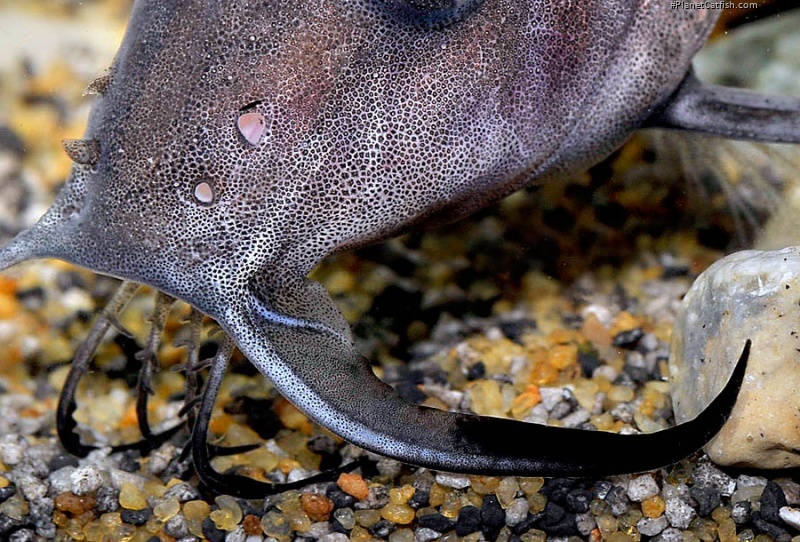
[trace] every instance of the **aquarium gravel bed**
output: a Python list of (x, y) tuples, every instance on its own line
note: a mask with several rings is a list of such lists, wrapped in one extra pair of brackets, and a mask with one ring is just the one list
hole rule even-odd
[[(140, 439), (136, 421), (136, 386), (154, 296), (144, 288), (108, 335), (78, 391), (77, 421), (83, 441), (99, 448), (83, 459), (65, 453), (55, 435), (55, 407), (73, 354), (116, 287), (117, 282), (53, 260), (24, 264), (0, 275), (0, 540), (237, 541), (291, 540), (424, 542), (435, 540), (586, 540), (690, 542), (787, 541), (800, 533), (800, 487), (793, 473), (746, 472), (714, 466), (701, 452), (676, 465), (648, 473), (602, 479), (557, 479), (469, 476), (420, 469), (362, 451), (316, 426), (284, 399), (239, 355), (220, 393), (211, 427), (214, 443), (227, 446), (260, 443), (252, 452), (214, 458), (215, 468), (278, 483), (296, 481), (323, 470), (358, 461), (358, 468), (317, 484), (251, 501), (209, 494), (181, 453), (187, 436), (184, 430), (148, 455), (132, 451), (111, 454), (109, 446)], [(673, 425), (667, 364), (673, 315), (694, 277), (742, 239), (725, 199), (711, 196), (699, 204), (692, 187), (648, 139), (639, 138), (607, 161), (562, 185), (536, 187), (516, 194), (467, 221), (328, 259), (313, 274), (334, 296), (353, 329), (359, 351), (373, 361), (375, 372), (411, 402), (433, 407), (589, 430), (648, 433)], [(59, 147), (61, 139), (80, 137), (89, 101), (81, 92), (110, 58), (123, 29), (128, 7), (121, 1), (65, 2), (0, 3), (0, 28), (24, 43), (43, 43), (34, 50), (17, 43), (0, 66), (0, 238), (5, 240), (41, 214), (71, 165)], [(160, 430), (174, 426), (183, 405), (185, 324), (190, 308), (178, 303), (169, 314), (148, 414)], [(203, 334), (202, 357), (213, 356), (220, 338), (209, 320)], [(585, 449), (584, 454), (608, 457), (616, 450)], [(518, 442), (534, 451), (539, 442)], [(49, 35), (61, 46), (43, 45)]]

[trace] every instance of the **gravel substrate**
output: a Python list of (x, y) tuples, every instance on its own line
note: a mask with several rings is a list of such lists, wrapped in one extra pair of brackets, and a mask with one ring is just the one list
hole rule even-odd
[[(800, 533), (800, 487), (792, 473), (741, 472), (715, 467), (700, 454), (665, 469), (636, 476), (578, 480), (454, 475), (418, 469), (363, 452), (317, 427), (285, 400), (239, 355), (222, 389), (211, 431), (226, 446), (263, 442), (256, 451), (213, 460), (218, 471), (233, 470), (276, 482), (292, 481), (360, 457), (365, 466), (336, 480), (250, 502), (209, 494), (179, 457), (186, 438), (184, 431), (144, 458), (137, 451), (109, 454), (107, 445), (139, 439), (135, 415), (135, 383), (142, 362), (136, 357), (146, 339), (153, 294), (143, 290), (124, 314), (122, 323), (137, 339), (112, 331), (78, 392), (77, 419), (83, 440), (101, 448), (81, 460), (64, 452), (55, 436), (55, 406), (73, 353), (117, 283), (56, 261), (20, 265), (0, 275), (0, 539), (18, 542), (38, 540), (227, 541), (291, 540), (424, 542), (435, 540), (583, 540), (691, 542), (787, 541)], [(353, 325), (359, 350), (375, 362), (375, 371), (413, 403), (589, 430), (652, 432), (673, 424), (667, 377), (668, 346), (675, 309), (695, 276), (740, 240), (727, 200), (710, 194), (697, 220), (689, 210), (698, 206), (695, 188), (681, 181), (672, 161), (663, 160), (646, 139), (637, 139), (611, 159), (560, 186), (543, 186), (523, 191), (461, 223), (329, 259), (315, 271)], [(62, 137), (79, 137), (86, 103), (80, 95), (103, 52), (88, 48), (70, 61), (42, 60), (3, 67), (0, 94), (5, 103), (0, 120), (0, 240), (35, 219), (70, 166), (56, 146)], [(183, 363), (183, 349), (173, 344), (184, 336), (188, 307), (177, 304), (170, 316), (159, 355), (162, 367), (149, 408), (151, 419), (170, 427), (182, 405), (183, 375), (170, 369)], [(123, 2), (108, 0), (81, 3), (61, 2), (56, 13), (43, 14), (44, 0), (32, 2), (13, 20), (44, 17), (56, 27), (98, 18), (120, 32), (124, 24)], [(212, 355), (217, 343), (210, 321), (203, 336), (203, 356)], [(614, 450), (586, 450), (585, 454), (614, 454)]]

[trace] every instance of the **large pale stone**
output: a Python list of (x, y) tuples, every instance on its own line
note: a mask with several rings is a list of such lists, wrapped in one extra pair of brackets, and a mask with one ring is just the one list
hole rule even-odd
[(704, 450), (718, 464), (773, 468), (800, 467), (800, 330), (800, 247), (791, 247), (778, 251), (745, 251), (728, 256), (713, 265), (700, 276), (685, 297), (677, 318), (673, 337), (670, 374), (675, 415), (678, 422), (691, 419), (709, 404), (726, 383), (747, 339), (753, 342), (744, 384), (732, 415), (722, 430)]

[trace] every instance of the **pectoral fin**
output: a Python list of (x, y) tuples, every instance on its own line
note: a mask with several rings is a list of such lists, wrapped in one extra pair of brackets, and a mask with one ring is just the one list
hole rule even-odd
[[(720, 430), (733, 406), (743, 377), (749, 350), (747, 344), (729, 383), (711, 405), (694, 420), (669, 429), (650, 434), (626, 435), (552, 427), (499, 418), (483, 417), (437, 410), (407, 403), (390, 387), (376, 377), (367, 361), (353, 347), (344, 321), (325, 291), (317, 283), (303, 282), (280, 292), (253, 288), (247, 309), (231, 311), (223, 325), (246, 355), (276, 386), (283, 395), (320, 424), (358, 446), (402, 461), (439, 470), (474, 473), (550, 476), (599, 476), (655, 469), (680, 460), (699, 449)], [(306, 309), (289, 314), (282, 309)]]
[(695, 131), (729, 138), (780, 143), (800, 143), (800, 98), (765, 94), (746, 90), (703, 83), (690, 71), (679, 88), (665, 103), (663, 107), (657, 111), (645, 122), (644, 127), (672, 128)]

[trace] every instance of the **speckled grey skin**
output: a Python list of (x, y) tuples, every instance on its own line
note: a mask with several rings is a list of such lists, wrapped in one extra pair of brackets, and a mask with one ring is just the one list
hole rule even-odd
[[(419, 225), (451, 221), (534, 181), (541, 182), (590, 166), (612, 152), (640, 125), (681, 127), (706, 114), (713, 120), (698, 128), (730, 135), (798, 141), (798, 102), (786, 101), (769, 123), (780, 133), (761, 135), (758, 121), (744, 132), (717, 113), (735, 107), (741, 119), (756, 117), (748, 109), (771, 109), (760, 97), (731, 107), (724, 91), (689, 115), (680, 106), (711, 93), (687, 75), (692, 56), (704, 42), (718, 14), (715, 10), (671, 10), (663, 0), (228, 0), (138, 0), (110, 77), (92, 86), (98, 93), (84, 140), (66, 145), (76, 164), (67, 185), (43, 219), (0, 252), (0, 269), (32, 257), (57, 257), (108, 275), (145, 283), (186, 301), (218, 321), (248, 358), (293, 402), (314, 420), (357, 445), (408, 462), (451, 471), (553, 475), (605, 474), (650, 469), (677, 460), (700, 447), (721, 425), (739, 387), (736, 377), (715, 404), (693, 422), (653, 435), (624, 436), (552, 428), (437, 411), (408, 404), (378, 380), (353, 347), (348, 326), (321, 285), (306, 280), (307, 273), (326, 255), (381, 240)], [(614, 448), (611, 458), (592, 451)]]

